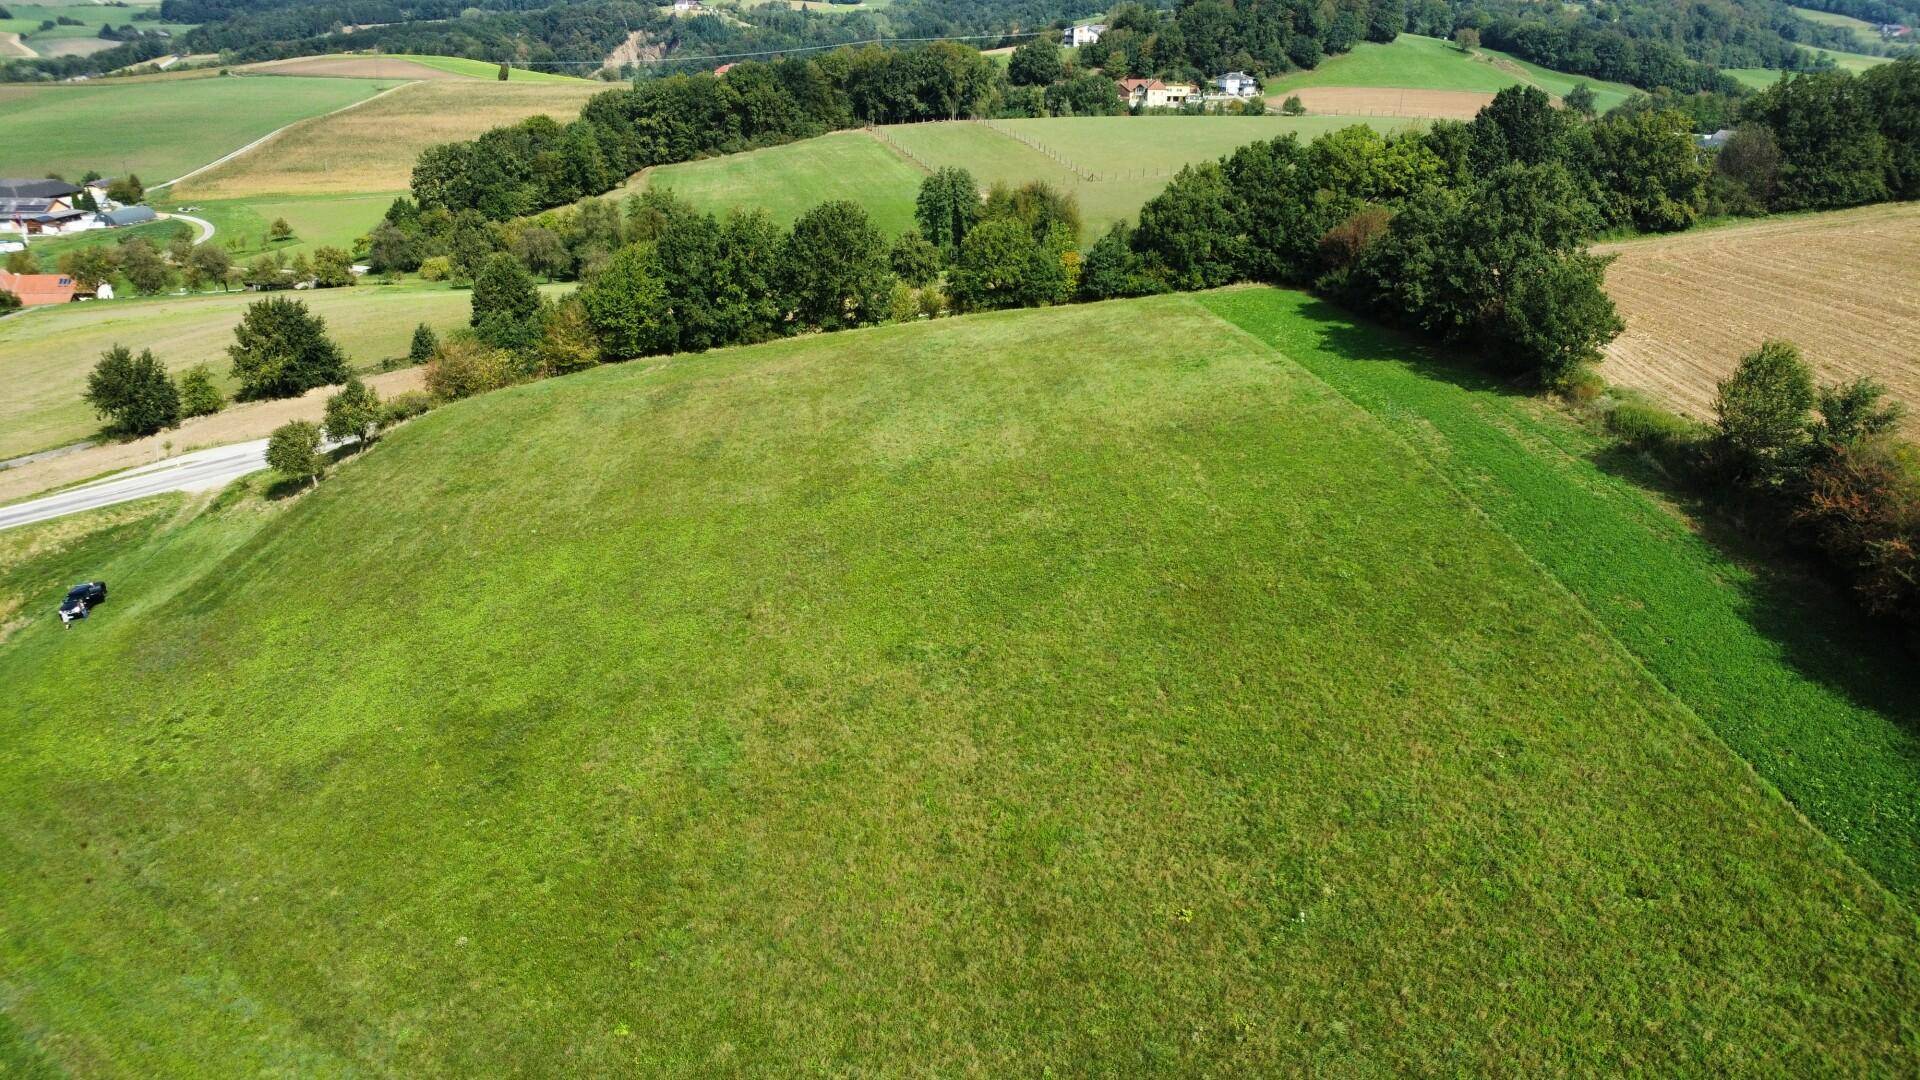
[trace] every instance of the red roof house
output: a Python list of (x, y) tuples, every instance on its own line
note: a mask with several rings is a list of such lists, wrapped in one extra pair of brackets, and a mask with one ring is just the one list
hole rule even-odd
[(59, 274), (16, 274), (0, 269), (0, 290), (11, 292), (18, 296), (24, 306), (31, 306), (69, 302), (74, 299), (76, 288), (74, 280), (70, 276)]

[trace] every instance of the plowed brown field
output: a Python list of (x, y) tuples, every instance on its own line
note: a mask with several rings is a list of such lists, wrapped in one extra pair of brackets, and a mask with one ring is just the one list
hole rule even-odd
[(1920, 203), (1904, 203), (1773, 220), (1603, 246), (1595, 250), (1619, 255), (1607, 275), (1607, 288), (1627, 323), (1627, 331), (1610, 346), (1600, 372), (1611, 382), (1639, 388), (1694, 417), (1710, 417), (1717, 384), (1732, 371), (1740, 357), (1768, 339), (1781, 338), (1797, 344), (1822, 381), (1839, 381), (1870, 374), (1910, 407), (1909, 430), (1920, 430)]
[(1273, 97), (1269, 100), (1276, 108), (1291, 96), (1298, 96), (1309, 113), (1357, 116), (1384, 116), (1471, 120), (1481, 108), (1493, 101), (1494, 94), (1471, 91), (1429, 90), (1370, 87), (1328, 87), (1301, 87)]

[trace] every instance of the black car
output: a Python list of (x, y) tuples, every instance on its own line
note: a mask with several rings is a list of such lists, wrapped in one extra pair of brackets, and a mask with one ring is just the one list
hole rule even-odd
[(72, 587), (59, 607), (58, 612), (63, 624), (70, 624), (72, 620), (88, 618), (91, 608), (105, 602), (107, 598), (107, 586), (103, 580), (78, 584)]

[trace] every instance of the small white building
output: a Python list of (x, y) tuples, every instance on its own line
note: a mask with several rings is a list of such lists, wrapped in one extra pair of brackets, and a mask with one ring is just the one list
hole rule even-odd
[(1252, 76), (1242, 71), (1233, 71), (1214, 78), (1211, 83), (1222, 95), (1238, 98), (1256, 97), (1259, 92), (1258, 81)]
[(701, 0), (673, 0), (672, 8), (675, 14), (698, 14), (704, 10)]
[(1061, 44), (1068, 47), (1079, 47), (1097, 42), (1106, 29), (1105, 24), (1089, 24), (1069, 27), (1062, 31)]

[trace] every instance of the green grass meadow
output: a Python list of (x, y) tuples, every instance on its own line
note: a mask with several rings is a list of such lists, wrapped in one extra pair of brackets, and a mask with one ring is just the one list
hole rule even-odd
[[(261, 298), (254, 293), (213, 293), (190, 296), (126, 299), (40, 308), (0, 322), (0, 380), (9, 390), (0, 399), (0, 459), (56, 447), (95, 435), (100, 421), (81, 399), (88, 373), (103, 352), (116, 343), (138, 350), (148, 348), (173, 372), (201, 363), (209, 363), (227, 390), (228, 346), (246, 307)], [(390, 286), (366, 282), (352, 288), (302, 292), (295, 295), (326, 320), (330, 333), (357, 370), (372, 370), (384, 359), (405, 355), (413, 329), (423, 321), (443, 332), (468, 323), (470, 293), (441, 284), (410, 282)]]
[(643, 183), (671, 190), (700, 208), (718, 213), (734, 207), (762, 207), (783, 225), (822, 200), (847, 199), (861, 204), (883, 230), (894, 234), (913, 226), (913, 203), (926, 171), (952, 165), (967, 168), (982, 186), (1042, 180), (1075, 195), (1082, 211), (1084, 242), (1092, 243), (1118, 220), (1131, 220), (1184, 164), (1216, 158), (1239, 146), (1294, 131), (1305, 139), (1356, 123), (1388, 131), (1419, 126), (1420, 121), (1388, 118), (1304, 117), (1092, 117), (896, 125), (881, 129), (878, 137), (864, 132), (845, 132), (746, 153), (704, 159), (648, 170)]
[[(466, 58), (431, 55), (395, 54), (404, 58), (435, 69), (480, 79), (497, 79), (498, 64)], [(512, 66), (509, 72), (509, 81), (560, 83), (571, 83), (587, 81), (568, 74)]]
[[(1620, 627), (1635, 619), (1727, 664), (1729, 682), (1795, 670), (1784, 649), (1739, 651), (1738, 607), (1684, 608), (1742, 586), (1692, 550), (1636, 575), (1661, 511), (1583, 463), (1570, 434), (1492, 389), (1422, 376), (1423, 353), (1283, 291), (1243, 290), (878, 328), (600, 369), (447, 406), (395, 431), (305, 495), (262, 497), (257, 478), (201, 506), (174, 500), (0, 533), (0, 603), (19, 613), (0, 652), (1, 1061), (124, 1075), (913, 1074), (1046, 1075), (1894, 1075), (1911, 1066), (1920, 1014), (1913, 915), (1756, 775), (1695, 691)], [(99, 575), (114, 600), (71, 632), (45, 617), (64, 583)], [(1586, 527), (1630, 546), (1584, 574), (1555, 556)], [(1756, 727), (1794, 706), (1779, 682), (1744, 690)]]
[(704, 209), (720, 212), (737, 207), (764, 208), (781, 226), (790, 225), (801, 213), (822, 202), (844, 198), (862, 204), (883, 231), (895, 235), (913, 226), (913, 206), (923, 174), (863, 131), (836, 133), (784, 145), (653, 168), (646, 173), (646, 186), (667, 190)]
[(1268, 82), (1263, 88), (1269, 97), (1306, 87), (1374, 87), (1495, 93), (1511, 85), (1532, 84), (1559, 98), (1582, 82), (1595, 92), (1596, 109), (1606, 111), (1637, 91), (1631, 86), (1557, 72), (1488, 48), (1470, 57), (1448, 41), (1404, 33), (1390, 44), (1361, 42), (1347, 53), (1329, 57), (1313, 69), (1291, 73)]
[(137, 174), (150, 185), (171, 179), (210, 162), (290, 122), (343, 107), (394, 84), (379, 80), (283, 77), (233, 77), (119, 85), (0, 86), (0, 175), (34, 176), (54, 172), (77, 176), (89, 169), (108, 175)]

